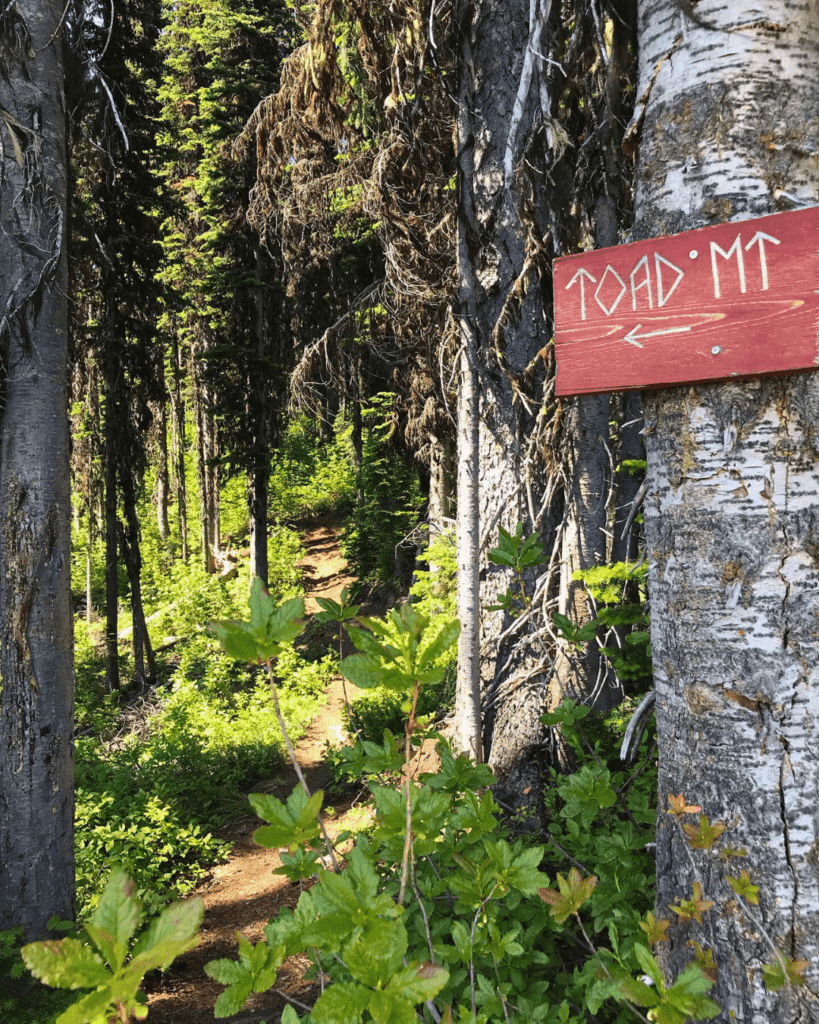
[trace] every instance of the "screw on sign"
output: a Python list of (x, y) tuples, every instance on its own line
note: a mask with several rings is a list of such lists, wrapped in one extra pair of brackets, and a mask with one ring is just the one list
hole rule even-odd
[(554, 265), (555, 333), (558, 396), (659, 387), (702, 381), (785, 373), (819, 367), (819, 206), (802, 210), (723, 224), (557, 259)]

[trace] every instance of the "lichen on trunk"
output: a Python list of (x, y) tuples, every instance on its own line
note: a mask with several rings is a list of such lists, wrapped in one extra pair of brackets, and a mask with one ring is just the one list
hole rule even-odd
[[(646, 439), (649, 487), (645, 510), (660, 759), (656, 913), (667, 918), (670, 903), (691, 891), (693, 862), (701, 872), (706, 896), (718, 905), (701, 926), (672, 921), (664, 965), (672, 975), (691, 959), (689, 939), (711, 947), (719, 970), (714, 995), (726, 1019), (752, 1024), (819, 1020), (819, 881), (816, 859), (819, 772), (814, 754), (819, 672), (816, 639), (819, 449), (816, 442), (819, 384), (813, 373), (779, 380), (679, 387), (658, 392), (646, 400)], [(738, 220), (816, 201), (819, 184), (816, 105), (819, 94), (819, 12), (813, 4), (776, 0), (755, 11), (744, 5), (668, 5), (659, 0), (644, 0), (640, 7), (640, 98), (630, 137), (641, 133), (635, 237), (650, 237), (728, 219)], [(746, 869), (761, 888), (759, 908), (742, 907), (725, 883), (725, 865), (689, 849), (665, 811), (668, 795), (682, 793), (712, 819), (726, 822), (728, 844), (747, 849)], [(805, 985), (772, 994), (762, 984), (761, 965), (775, 962), (771, 942), (787, 957), (810, 960)]]

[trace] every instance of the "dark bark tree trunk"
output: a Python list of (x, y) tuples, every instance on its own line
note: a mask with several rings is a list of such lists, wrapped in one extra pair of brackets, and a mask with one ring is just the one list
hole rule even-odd
[[(663, 964), (672, 976), (691, 958), (690, 939), (712, 950), (719, 971), (713, 995), (722, 1008), (721, 1020), (747, 1024), (789, 1024), (819, 1020), (819, 874), (817, 870), (819, 767), (815, 752), (819, 705), (816, 619), (819, 465), (815, 426), (819, 417), (819, 378), (813, 373), (780, 379), (679, 387), (655, 393), (645, 400), (648, 491), (645, 510), (660, 758), (656, 915), (672, 919)], [(640, 81), (634, 133), (641, 127), (635, 237), (649, 237), (734, 219), (743, 245), (748, 241), (742, 221), (799, 203), (814, 204), (819, 190), (817, 107), (819, 100), (819, 10), (814, 3), (772, 0), (763, 7), (723, 4), (671, 5), (659, 0), (640, 3)], [(748, 850), (736, 868), (707, 851), (691, 850), (667, 811), (669, 794), (682, 794), (714, 821), (725, 821), (727, 845)], [(761, 967), (776, 962), (771, 943), (789, 958), (806, 960), (805, 985), (770, 993), (763, 983)], [(688, 898), (697, 879), (714, 907), (701, 924), (682, 922), (668, 907), (682, 896)], [(724, 879), (745, 866), (760, 890), (758, 908), (736, 898)], [(767, 273), (776, 274), (773, 256)]]
[[(609, 503), (614, 483), (608, 443), (611, 415), (609, 395), (588, 395), (569, 400), (565, 414), (561, 446), (565, 479), (558, 610), (580, 628), (594, 617), (586, 587), (574, 573), (606, 563), (611, 545), (608, 540)], [(563, 641), (557, 652), (549, 689), (549, 706), (554, 709), (566, 696), (585, 703), (597, 710), (608, 710), (623, 699), (623, 689), (605, 659), (595, 638), (577, 651)], [(600, 197), (595, 206), (595, 243), (599, 248), (617, 244), (617, 222), (613, 182), (610, 195)]]
[(119, 606), (117, 512), (117, 416), (118, 412), (121, 368), (114, 346), (114, 300), (109, 290), (105, 299), (106, 339), (103, 354), (104, 380), (104, 453), (105, 593), (106, 690), (110, 692), (120, 689), (118, 637), (118, 610)]
[(258, 575), (266, 585), (268, 581), (268, 497), (270, 474), (271, 413), (270, 406), (270, 384), (267, 362), (270, 329), (268, 305), (266, 299), (264, 255), (257, 245), (256, 250), (256, 272), (258, 283), (253, 296), (256, 305), (254, 329), (255, 337), (255, 370), (251, 382), (251, 422), (253, 434), (253, 464), (249, 475), (248, 498), (250, 525), (250, 578), (252, 582)]
[(180, 551), (183, 562), (187, 562), (188, 556), (187, 505), (187, 494), (185, 464), (186, 430), (186, 417), (185, 406), (182, 394), (182, 369), (180, 352), (177, 338), (175, 332), (172, 337), (171, 363), (173, 375), (172, 410), (172, 435), (173, 439), (172, 450), (173, 479), (177, 514), (177, 523), (180, 539)]
[(362, 507), (365, 499), (363, 483), (363, 438), (361, 374), (360, 358), (356, 352), (350, 358), (352, 393), (352, 435), (353, 461), (356, 478), (356, 502), (358, 507)]
[(128, 466), (121, 466), (120, 475), (125, 523), (118, 523), (118, 534), (121, 550), (127, 571), (131, 596), (132, 622), (132, 636), (135, 672), (139, 687), (144, 690), (156, 677), (155, 660), (144, 614), (141, 592), (141, 569), (142, 565), (139, 536), (139, 525), (136, 506), (136, 491), (132, 472)]
[[(607, 501), (610, 482), (610, 465), (604, 442), (609, 429), (609, 396), (591, 395), (572, 399), (564, 416), (563, 444), (566, 475), (565, 504), (561, 544), (559, 610), (577, 626), (582, 626), (593, 617), (586, 588), (582, 581), (573, 577), (576, 572), (607, 561)], [(608, 709), (622, 699), (622, 690), (599, 652), (597, 641), (593, 640), (576, 653), (568, 643), (560, 642), (549, 687), (549, 707), (556, 707), (566, 696), (588, 704), (595, 709)]]
[(156, 425), (157, 457), (156, 502), (158, 532), (163, 543), (167, 543), (170, 533), (168, 510), (169, 502), (169, 474), (167, 432), (167, 412), (164, 356), (157, 359), (157, 383), (162, 397), (153, 405), (153, 418)]
[(643, 419), (641, 395), (637, 391), (617, 397), (614, 401), (613, 418), (619, 422), (617, 460), (620, 467), (617, 473), (615, 496), (616, 506), (612, 514), (613, 530), (611, 561), (634, 560), (637, 555), (639, 534), (632, 505), (637, 500), (644, 475), (624, 467), (625, 461), (645, 460), (645, 449), (642, 438)]
[(197, 352), (192, 344), (190, 357), (191, 375), (196, 436), (197, 475), (199, 488), (200, 538), (202, 546), (202, 564), (206, 572), (213, 573), (216, 567), (214, 551), (218, 544), (215, 531), (214, 514), (215, 508), (213, 490), (214, 477), (213, 468), (209, 463), (212, 438), (212, 426), (207, 404), (207, 396), (198, 365)]
[[(532, 59), (527, 43), (539, 46), (550, 4), (530, 20), (533, 5), (526, 1), (479, 0), (460, 7), (462, 48), (460, 63), (458, 145), (459, 159), (459, 258), (462, 359), (459, 463), (459, 612), (461, 622), (459, 699), (474, 699), (477, 669), (485, 692), (486, 718), (483, 745), (498, 779), (497, 796), (517, 806), (526, 791), (537, 801), (544, 729), (540, 722), (548, 673), (541, 640), (531, 620), (510, 632), (508, 616), (501, 612), (481, 612), (476, 599), (476, 574), (480, 572), (480, 600), (484, 609), (514, 583), (510, 571), (486, 563), (487, 550), (496, 543), (499, 524), (513, 533), (520, 522), (528, 534), (540, 529), (540, 483), (534, 472), (532, 433), (539, 404), (526, 398), (538, 392), (542, 376), (536, 368), (525, 388), (520, 379), (548, 340), (537, 251), (530, 244), (537, 233), (542, 240), (547, 226), (535, 224), (535, 204), (525, 203), (532, 220), (524, 224), (521, 212), (533, 184), (522, 179), (510, 123), (532, 116), (534, 94), (518, 99), (524, 63)], [(479, 418), (477, 460), (474, 445), (476, 414)]]
[(93, 618), (92, 585), (92, 577), (93, 559), (92, 559), (94, 536), (94, 513), (93, 504), (89, 504), (87, 511), (87, 540), (86, 563), (86, 621), (89, 626), (92, 622)]
[[(0, 80), (5, 152), (0, 190), (0, 251), (2, 258), (0, 341), (2, 364), (2, 428), (0, 432), (0, 670), (0, 879), (0, 930), (20, 922), (29, 941), (43, 936), (51, 915), (73, 918), (75, 901), (74, 846), (74, 683), (70, 594), (70, 492), (67, 349), (68, 325), (65, 241), (67, 189), (66, 119), (60, 23), (64, 5), (56, 0), (22, 0), (2, 12), (5, 71)], [(12, 157), (9, 131), (24, 155), (19, 162)]]

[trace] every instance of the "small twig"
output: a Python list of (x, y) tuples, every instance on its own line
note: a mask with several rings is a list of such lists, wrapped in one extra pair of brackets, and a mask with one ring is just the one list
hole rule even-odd
[(313, 1007), (301, 1002), (288, 994), (280, 988), (274, 987), (270, 989), (270, 990), (299, 1008), (308, 1012), (312, 1012)]
[(475, 1015), (477, 1011), (475, 995), (474, 943), (475, 931), (479, 917), (497, 887), (497, 883), (491, 891), (480, 904), (474, 916), (472, 926), (470, 932), (470, 976), (471, 998), (472, 1011)]
[[(285, 721), (280, 708), (272, 665), (270, 659), (267, 663), (270, 687), (273, 698), (275, 711), (288, 751), (294, 769), (305, 793), (309, 800), (311, 793), (298, 761), (296, 754), (289, 737)], [(333, 845), (324, 825), (321, 812), (319, 812), (317, 819), (324, 841), (326, 850), (333, 866), (334, 872), (338, 874), (341, 870), (335, 857)]]
[(402, 863), (402, 873), (398, 901), (398, 905), (403, 905), (409, 876), (409, 864), (412, 845), (412, 780), (410, 772), (411, 746), (411, 739), (415, 724), (416, 709), (420, 691), (420, 680), (415, 680), (413, 699), (410, 715), (405, 730), (405, 764), (406, 810), (406, 831)]
[(648, 480), (644, 480), (633, 499), (629, 513), (621, 535), (621, 540), (625, 539), (638, 511), (640, 506), (645, 498), (649, 485)]
[(431, 962), (435, 964), (435, 957), (430, 927), (428, 917), (424, 906), (422, 900), (420, 892), (417, 886), (416, 869), (414, 860), (412, 864), (411, 879), (412, 887), (422, 913), (425, 925), (425, 930)]
[[(600, 957), (596, 948), (584, 929), (581, 918), (576, 911), (574, 915), (587, 946), (595, 957), (610, 981), (615, 982), (605, 963)], [(622, 1000), (644, 1024), (651, 1024), (647, 1017), (642, 1014), (624, 995), (620, 994), (616, 997)]]
[[(626, 729), (619, 754), (621, 761), (634, 760), (649, 716), (656, 700), (656, 694), (654, 688), (648, 692), (640, 703), (632, 716)], [(636, 741), (632, 744), (635, 732), (642, 721), (642, 725)]]

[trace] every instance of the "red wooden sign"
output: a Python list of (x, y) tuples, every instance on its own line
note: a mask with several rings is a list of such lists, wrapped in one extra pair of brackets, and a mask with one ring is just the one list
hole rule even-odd
[(813, 369), (819, 367), (819, 206), (802, 210), (723, 224), (558, 259), (554, 263), (555, 337), (557, 364), (556, 394), (565, 395), (614, 391)]

